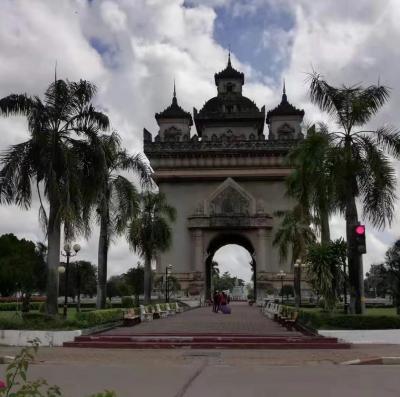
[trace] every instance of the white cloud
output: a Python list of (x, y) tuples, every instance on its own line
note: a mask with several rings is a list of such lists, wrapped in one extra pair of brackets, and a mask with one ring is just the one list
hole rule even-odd
[[(99, 88), (96, 103), (108, 112), (114, 126), (121, 134), (127, 147), (133, 152), (142, 149), (142, 127), (155, 131), (154, 113), (164, 109), (171, 101), (173, 79), (176, 77), (179, 103), (187, 110), (200, 106), (216, 93), (212, 75), (226, 65), (226, 50), (216, 43), (213, 34), (219, 6), (232, 10), (232, 16), (253, 15), (266, 6), (274, 10), (284, 9), (295, 18), (294, 27), (288, 32), (278, 29), (264, 31), (264, 45), (271, 46), (275, 40), (284, 48), (276, 57), (288, 56), (289, 64), (282, 74), (286, 79), (289, 100), (297, 106), (305, 108), (307, 120), (327, 119), (308, 101), (305, 74), (313, 67), (334, 83), (376, 82), (378, 78), (393, 88), (391, 101), (378, 115), (373, 125), (388, 121), (400, 127), (398, 80), (397, 66), (400, 62), (400, 48), (394, 44), (400, 39), (400, 8), (396, 0), (381, 2), (370, 0), (351, 2), (343, 0), (318, 2), (307, 0), (294, 2), (286, 0), (196, 0), (185, 1), (192, 8), (185, 8), (183, 0), (110, 0), (89, 2), (84, 0), (26, 2), (21, 0), (2, 2), (3, 19), (0, 28), (0, 98), (11, 93), (27, 92), (32, 95), (41, 95), (53, 77), (56, 60), (58, 76), (72, 80), (82, 78), (95, 82)], [(251, 65), (241, 63), (233, 56), (233, 65), (246, 73), (245, 95), (255, 100), (258, 106), (275, 107), (280, 98), (281, 82), (271, 83), (268, 77), (255, 72)], [(28, 212), (11, 207), (0, 207), (0, 233), (11, 231), (35, 240), (42, 239), (37, 220), (37, 207)], [(397, 219), (393, 227), (385, 233), (374, 231), (368, 238), (367, 265), (382, 256), (387, 244), (391, 243), (400, 232), (400, 223)], [(27, 138), (24, 119), (0, 119), (0, 149)], [(110, 274), (120, 272), (137, 261), (123, 240), (118, 240), (110, 249)], [(96, 263), (98, 229), (94, 228), (92, 238), (85, 244), (80, 254)], [(343, 220), (333, 220), (333, 235), (343, 235)], [(225, 255), (227, 263), (238, 263), (235, 258), (242, 258), (235, 250)]]

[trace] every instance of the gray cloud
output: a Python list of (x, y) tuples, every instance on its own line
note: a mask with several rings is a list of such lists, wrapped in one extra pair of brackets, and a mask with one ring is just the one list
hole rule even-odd
[[(0, 96), (22, 92), (40, 96), (54, 76), (54, 65), (57, 60), (58, 77), (72, 80), (82, 78), (95, 82), (99, 88), (96, 104), (107, 111), (115, 128), (120, 132), (127, 147), (134, 152), (142, 149), (141, 132), (144, 127), (156, 132), (154, 114), (170, 104), (173, 79), (176, 77), (179, 103), (187, 110), (200, 106), (214, 94), (213, 73), (223, 68), (226, 62), (226, 51), (212, 38), (217, 15), (213, 7), (224, 6), (232, 10), (232, 16), (242, 12), (253, 13), (262, 7), (286, 8), (295, 18), (295, 25), (290, 31), (265, 31), (263, 42), (267, 45), (272, 40), (290, 44), (290, 54), (281, 53), (276, 56), (288, 56), (289, 62), (281, 77), (286, 77), (289, 100), (299, 107), (304, 107), (309, 121), (328, 119), (311, 105), (307, 97), (306, 74), (313, 67), (335, 83), (376, 82), (378, 78), (393, 88), (391, 101), (378, 115), (372, 126), (387, 122), (400, 126), (400, 117), (397, 111), (400, 105), (400, 98), (397, 85), (397, 66), (400, 62), (400, 49), (394, 45), (400, 38), (400, 8), (396, 1), (377, 2), (373, 0), (351, 2), (342, 0), (318, 2), (302, 0), (297, 2), (272, 0), (230, 0), (186, 1), (192, 8), (185, 8), (183, 0), (143, 0), (97, 1), (73, 0), (61, 2), (44, 0), (33, 2), (16, 1), (2, 3), (2, 22), (0, 26)], [(6, 206), (0, 207), (0, 233), (10, 232), (35, 240), (44, 240), (37, 219), (37, 206), (36, 201), (29, 212)], [(281, 81), (272, 81), (254, 71), (251, 65), (239, 62), (233, 54), (233, 64), (246, 73), (245, 95), (254, 99), (258, 105), (275, 106), (280, 98)], [(400, 224), (398, 218), (392, 228), (383, 233), (368, 228), (368, 254), (365, 261), (367, 265), (382, 258), (387, 245), (399, 235)], [(25, 121), (19, 118), (0, 119), (0, 149), (28, 138)], [(117, 239), (110, 250), (110, 274), (119, 273), (136, 262), (138, 257), (131, 253), (124, 239)], [(219, 260), (222, 264), (247, 280), (250, 273), (241, 273), (246, 259), (238, 248), (232, 249), (222, 248)], [(92, 236), (87, 242), (81, 241), (83, 248), (79, 255), (96, 263), (98, 228), (94, 225)], [(335, 217), (332, 223), (334, 236), (344, 235), (343, 219)]]

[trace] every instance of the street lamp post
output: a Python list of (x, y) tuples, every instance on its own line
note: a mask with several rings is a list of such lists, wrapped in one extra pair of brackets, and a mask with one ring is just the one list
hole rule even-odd
[(281, 269), (277, 275), (278, 279), (279, 277), (281, 281), (281, 302), (283, 305), (283, 281), (286, 276), (286, 273), (282, 270)]
[(170, 264), (169, 263), (166, 267), (165, 280), (165, 302), (168, 303), (169, 301), (169, 274), (170, 274), (172, 269), (172, 265)]
[(65, 295), (64, 299), (63, 316), (66, 320), (67, 317), (68, 301), (68, 284), (69, 268), (69, 264), (70, 258), (76, 256), (80, 250), (81, 248), (79, 244), (74, 244), (72, 248), (75, 253), (72, 253), (71, 246), (68, 242), (64, 244), (64, 249), (65, 253), (61, 252), (61, 255), (67, 258), (65, 269), (65, 276), (64, 291)]
[(295, 279), (294, 286), (296, 297), (296, 307), (301, 307), (301, 270), (304, 265), (302, 264), (300, 259), (297, 259), (294, 265), (294, 273)]

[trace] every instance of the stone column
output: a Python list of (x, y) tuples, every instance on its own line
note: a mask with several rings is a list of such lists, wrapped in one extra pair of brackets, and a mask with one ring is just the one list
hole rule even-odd
[(266, 272), (267, 270), (267, 236), (266, 229), (262, 228), (260, 228), (257, 232), (258, 241), (256, 255), (257, 267), (257, 271), (262, 272)]
[(192, 236), (193, 240), (193, 253), (194, 257), (193, 258), (192, 270), (196, 272), (200, 272), (203, 273), (205, 269), (205, 266), (203, 262), (203, 233), (201, 229), (195, 229), (193, 232)]

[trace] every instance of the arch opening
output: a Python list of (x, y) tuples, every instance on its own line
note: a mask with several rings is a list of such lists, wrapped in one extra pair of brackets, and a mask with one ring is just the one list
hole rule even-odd
[[(249, 291), (252, 295), (256, 296), (256, 271), (255, 250), (250, 240), (241, 234), (220, 234), (213, 239), (209, 244), (207, 251), (206, 266), (206, 297), (211, 299), (213, 293), (217, 283), (222, 281), (221, 277), (225, 271), (230, 273), (230, 284), (235, 277), (240, 285), (239, 280), (243, 280), (245, 286), (251, 282), (253, 291)], [(247, 298), (246, 288), (242, 288), (244, 299)], [(237, 298), (239, 299), (239, 291), (241, 288), (236, 288)], [(217, 269), (215, 269), (215, 262), (217, 262)]]

